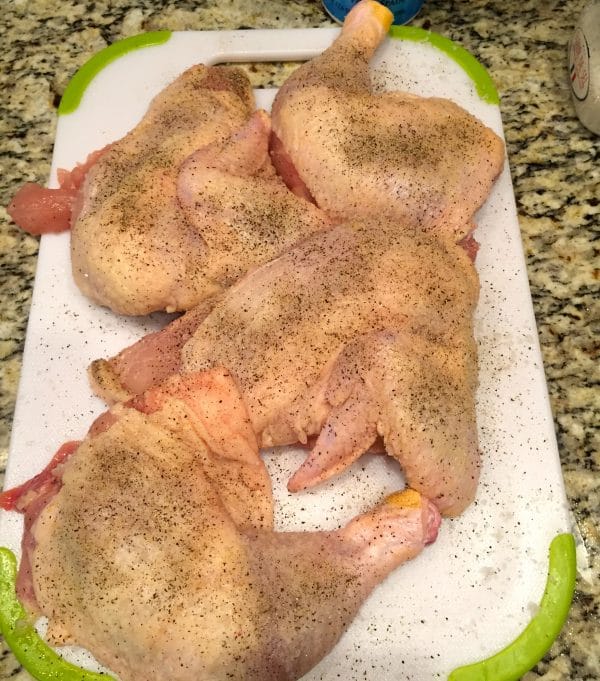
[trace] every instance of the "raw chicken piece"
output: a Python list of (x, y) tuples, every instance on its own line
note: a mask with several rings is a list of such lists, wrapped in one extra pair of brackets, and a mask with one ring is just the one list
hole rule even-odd
[(59, 188), (47, 188), (34, 183), (25, 183), (17, 192), (7, 208), (7, 212), (16, 224), (23, 230), (34, 235), (61, 232), (69, 229), (74, 218), (73, 211), (82, 184), (88, 171), (98, 160), (108, 147), (98, 151), (92, 152), (83, 164), (78, 164), (70, 171), (58, 168), (58, 174)]
[[(157, 310), (185, 310), (222, 290), (250, 268), (271, 259), (304, 236), (328, 225), (328, 220), (317, 208), (292, 194), (276, 176), (268, 154), (270, 120), (265, 112), (256, 112), (244, 126), (234, 132), (248, 114), (249, 94), (245, 92), (242, 100), (234, 89), (214, 90), (215, 79), (233, 78), (232, 87), (238, 87), (238, 71), (189, 71), (159, 96), (158, 103), (168, 109), (159, 116), (153, 104), (145, 120), (134, 132), (134, 144), (126, 137), (105, 155), (110, 159), (93, 167), (86, 187), (84, 208), (73, 229), (72, 244), (73, 267), (78, 283), (86, 295), (124, 314), (142, 314)], [(121, 172), (121, 146), (134, 145), (132, 168)], [(155, 131), (153, 116), (168, 129)], [(180, 102), (189, 96), (193, 103), (188, 111)]]
[[(433, 342), (418, 334), (385, 331), (364, 336), (345, 348), (329, 373), (323, 396), (328, 408), (327, 419), (309, 456), (287, 484), (290, 491), (297, 491), (328, 479), (348, 466), (373, 444), (378, 435), (382, 436), (387, 451), (398, 459), (411, 486), (426, 493), (446, 515), (456, 515), (472, 501), (479, 477), (479, 459), (474, 400), (477, 364), (476, 349), (470, 330), (464, 329), (450, 343)], [(272, 440), (286, 439), (285, 427), (281, 433), (274, 428), (268, 434)]]
[(202, 291), (219, 292), (231, 284), (252, 267), (269, 261), (304, 237), (330, 226), (328, 218), (314, 205), (290, 192), (275, 172), (268, 153), (268, 143), (271, 129), (269, 116), (263, 111), (257, 111), (244, 128), (224, 143), (215, 143), (197, 152), (185, 161), (180, 172), (178, 182), (178, 197), (187, 221), (201, 237), (207, 248), (205, 256), (194, 266), (190, 263), (191, 285)]
[(249, 82), (241, 70), (228, 67), (207, 67), (199, 65), (189, 69), (155, 97), (142, 121), (126, 136), (111, 146), (88, 172), (74, 213), (77, 217), (72, 227), (71, 250), (73, 275), (82, 292), (93, 300), (123, 314), (143, 314), (151, 311), (184, 309), (199, 301), (190, 282), (194, 269), (206, 250), (205, 244), (183, 215), (177, 200), (176, 185), (179, 169), (186, 157), (198, 149), (217, 140), (222, 141), (247, 121), (253, 108), (253, 97)]
[(34, 522), (50, 500), (54, 497), (60, 488), (60, 472), (63, 464), (76, 450), (80, 443), (76, 441), (70, 441), (62, 445), (47, 466), (38, 474), (20, 486), (5, 491), (0, 494), (0, 507), (6, 510), (17, 510), (25, 514), (22, 544), (22, 556), (16, 583), (16, 592), (19, 599), (28, 610), (35, 611), (37, 606), (32, 580), (31, 555), (35, 542), (31, 530)]
[(64, 465), (60, 490), (39, 514), (32, 527), (34, 542), (30, 543), (33, 586), (40, 612), (49, 617), (48, 637), (55, 643), (76, 643), (84, 646), (124, 681), (196, 681), (200, 679), (251, 681), (289, 681), (301, 677), (333, 647), (369, 593), (387, 574), (435, 539), (440, 520), (434, 506), (411, 489), (394, 495), (336, 532), (278, 533), (271, 530), (271, 492), (241, 400), (230, 377), (221, 369), (202, 374), (173, 379), (168, 385), (136, 400), (133, 406), (117, 406), (95, 435), (86, 439)]
[(104, 360), (95, 360), (88, 371), (96, 394), (110, 404), (126, 401), (152, 387), (160, 385), (167, 378), (181, 370), (181, 350), (216, 303), (219, 297), (214, 297), (202, 302), (175, 320), (159, 331), (147, 335), (112, 359), (110, 364)]
[(448, 235), (455, 241), (461, 240), (473, 229), (472, 218), (487, 196), (493, 181), (501, 170), (504, 158), (503, 144), (496, 134), (467, 112), (449, 100), (437, 98), (424, 98), (401, 92), (372, 93), (367, 65), (372, 54), (385, 37), (392, 19), (391, 12), (372, 0), (363, 0), (348, 14), (340, 36), (323, 54), (301, 66), (282, 86), (273, 104), (272, 115), (274, 136), (272, 154), (275, 165), (291, 187), (301, 195), (314, 197), (317, 204), (335, 220), (384, 215), (403, 224)]
[(172, 371), (192, 372), (218, 365), (228, 366), (239, 385), (261, 446), (302, 443), (319, 434), (316, 449), (290, 483), (293, 490), (315, 484), (335, 473), (366, 451), (380, 434), (388, 452), (403, 464), (409, 485), (434, 501), (445, 514), (458, 514), (471, 502), (477, 485), (479, 460), (474, 405), (477, 363), (471, 322), (478, 295), (477, 275), (467, 254), (458, 246), (410, 229), (399, 229), (383, 219), (335, 227), (312, 236), (277, 259), (248, 274), (217, 300), (210, 312), (205, 308), (178, 320), (174, 326), (139, 342), (108, 362), (99, 359), (91, 367), (92, 380), (99, 394), (123, 398), (159, 382)]

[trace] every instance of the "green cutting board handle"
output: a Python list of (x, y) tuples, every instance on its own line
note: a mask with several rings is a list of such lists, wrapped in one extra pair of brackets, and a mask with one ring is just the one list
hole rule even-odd
[(393, 25), (390, 29), (389, 35), (393, 38), (397, 39), (429, 44), (443, 52), (458, 64), (471, 79), (480, 98), (489, 104), (499, 105), (499, 96), (494, 83), (486, 69), (473, 55), (464, 48), (450, 39), (437, 33), (413, 26), (399, 26)]
[[(572, 534), (562, 534), (555, 537), (550, 546), (548, 579), (538, 612), (525, 629), (512, 643), (490, 658), (455, 670), (448, 676), (448, 681), (516, 681), (536, 664), (548, 650), (559, 633), (566, 619), (574, 593), (576, 572), (575, 543)], [(84, 670), (65, 661), (40, 638), (15, 594), (16, 568), (16, 556), (8, 549), (0, 547), (0, 631), (18, 660), (33, 677), (40, 681), (108, 681), (113, 677)]]
[(537, 613), (520, 635), (510, 644), (494, 655), (482, 661), (455, 669), (448, 677), (448, 681), (517, 681), (539, 661), (549, 649), (561, 630), (567, 617), (574, 593), (576, 573), (575, 544), (573, 534), (558, 534), (551, 542), (549, 552), (549, 567), (546, 587)]
[(61, 99), (58, 110), (59, 115), (71, 114), (78, 108), (84, 93), (90, 83), (105, 66), (126, 54), (145, 47), (161, 45), (167, 42), (172, 35), (172, 31), (157, 31), (155, 32), (148, 32), (126, 38), (112, 44), (94, 55), (78, 70), (69, 83)]
[[(110, 63), (135, 50), (165, 44), (171, 37), (172, 31), (157, 31), (144, 33), (119, 40), (95, 54), (78, 70), (69, 83), (63, 95), (58, 110), (59, 115), (66, 115), (76, 111), (87, 88), (96, 75)], [(439, 34), (416, 27), (408, 26), (392, 26), (389, 33), (391, 38), (416, 42), (428, 43), (446, 54), (458, 64), (472, 80), (481, 99), (489, 104), (499, 104), (499, 97), (493, 81), (484, 66), (469, 52), (458, 44)]]

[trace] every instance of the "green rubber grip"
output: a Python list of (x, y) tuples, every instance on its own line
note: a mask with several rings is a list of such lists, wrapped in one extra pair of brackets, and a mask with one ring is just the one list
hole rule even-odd
[(92, 57), (78, 70), (70, 81), (61, 99), (58, 109), (58, 115), (72, 114), (78, 107), (85, 91), (90, 83), (97, 74), (109, 64), (125, 54), (144, 47), (160, 45), (166, 43), (172, 35), (172, 31), (157, 31), (143, 33), (120, 40), (103, 49)]
[[(142, 48), (166, 43), (172, 35), (172, 31), (155, 31), (132, 36), (113, 43), (93, 56), (79, 69), (70, 81), (62, 97), (58, 110), (59, 115), (73, 113), (78, 107), (85, 91), (95, 76), (111, 62), (132, 51)], [(427, 42), (451, 57), (467, 74), (473, 81), (481, 99), (492, 104), (499, 104), (499, 98), (494, 84), (486, 69), (470, 52), (451, 40), (436, 33), (412, 26), (392, 26), (389, 33), (392, 38), (417, 42)]]
[(499, 104), (499, 97), (494, 82), (485, 68), (471, 53), (461, 46), (448, 38), (434, 32), (411, 26), (399, 26), (393, 25), (390, 29), (389, 34), (392, 38), (417, 42), (426, 42), (443, 52), (456, 62), (466, 73), (471, 79), (480, 98), (490, 104)]
[(448, 681), (517, 681), (539, 661), (549, 649), (561, 630), (568, 615), (575, 587), (576, 567), (575, 542), (572, 534), (562, 534), (556, 536), (550, 544), (548, 576), (544, 594), (537, 613), (519, 636), (510, 644), (493, 656), (482, 661), (455, 669), (448, 677)]
[(11, 550), (1, 547), (0, 552), (0, 630), (6, 642), (19, 662), (29, 674), (39, 681), (115, 681), (113, 677), (103, 673), (97, 673), (83, 669), (66, 661), (41, 639), (16, 595), (15, 588), (17, 569), (16, 559)]

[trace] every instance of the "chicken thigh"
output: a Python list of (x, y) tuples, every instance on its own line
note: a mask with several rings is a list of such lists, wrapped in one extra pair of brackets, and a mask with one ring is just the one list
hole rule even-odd
[[(165, 386), (111, 410), (62, 467), (61, 487), (32, 523), (31, 574), (38, 610), (49, 617), (48, 637), (55, 643), (76, 643), (84, 646), (124, 681), (268, 681), (289, 681), (300, 678), (333, 647), (371, 591), (387, 574), (435, 539), (440, 521), (436, 507), (412, 490), (394, 494), (338, 531), (279, 533), (272, 531), (272, 504), (269, 482), (239, 394), (227, 372), (219, 369), (170, 380)], [(24, 510), (36, 501), (31, 489), (23, 501)]]
[(86, 296), (123, 314), (140, 314), (163, 309), (184, 309), (197, 301), (189, 290), (189, 269), (205, 251), (205, 245), (181, 212), (176, 195), (176, 183), (180, 165), (189, 154), (216, 140), (224, 140), (249, 119), (254, 103), (250, 84), (241, 70), (225, 67), (207, 67), (199, 65), (189, 69), (155, 97), (143, 119), (131, 132), (108, 148), (88, 171), (74, 213), (71, 242), (72, 269), (76, 283)]
[(478, 292), (478, 277), (468, 256), (457, 244), (446, 244), (417, 230), (401, 230), (384, 219), (341, 225), (310, 237), (280, 257), (245, 276), (210, 306), (191, 312), (161, 332), (148, 337), (111, 360), (98, 360), (90, 367), (95, 391), (107, 398), (123, 399), (156, 384), (173, 372), (193, 372), (219, 365), (228, 367), (238, 383), (261, 447), (306, 442), (318, 435), (316, 447), (289, 484), (293, 490), (316, 484), (347, 466), (382, 436), (387, 452), (399, 460), (404, 467), (409, 485), (433, 500), (446, 515), (460, 513), (472, 499), (477, 485), (479, 460), (474, 403), (477, 363), (472, 327)]
[(88, 172), (81, 197), (82, 205), (72, 229), (71, 249), (74, 278), (86, 296), (123, 314), (144, 314), (158, 310), (176, 311), (188, 309), (227, 287), (249, 268), (269, 260), (306, 235), (329, 224), (327, 219), (314, 205), (292, 194), (275, 174), (268, 153), (270, 119), (264, 111), (251, 116), (252, 96), (246, 77), (234, 68), (197, 66), (185, 72), (155, 99), (141, 123), (128, 135), (108, 148)]
[(202, 149), (190, 156), (183, 164), (178, 177), (178, 198), (186, 220), (201, 237), (207, 249), (204, 256), (189, 266), (190, 287), (194, 287), (199, 293), (196, 298), (203, 299), (208, 295), (220, 292), (252, 267), (269, 261), (306, 236), (330, 226), (330, 220), (313, 204), (293, 194), (276, 174), (269, 157), (268, 144), (271, 128), (269, 115), (259, 110), (242, 129), (234, 134), (224, 143), (217, 142)]
[(340, 35), (330, 48), (295, 71), (279, 90), (272, 108), (273, 131), (272, 154), (275, 165), (290, 187), (300, 195), (312, 197), (318, 206), (335, 220), (384, 215), (400, 224), (436, 231), (458, 242), (470, 233), (474, 214), (484, 201), (504, 162), (503, 144), (498, 136), (466, 111), (447, 99), (425, 98), (402, 92), (373, 92), (370, 85), (369, 60), (386, 35), (392, 20), (390, 11), (372, 0), (361, 0), (347, 16)]

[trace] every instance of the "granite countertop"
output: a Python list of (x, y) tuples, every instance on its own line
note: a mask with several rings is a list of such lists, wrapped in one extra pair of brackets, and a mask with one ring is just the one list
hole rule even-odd
[[(577, 591), (568, 622), (550, 652), (525, 679), (569, 680), (600, 679), (599, 588), (600, 564), (597, 508), (600, 504), (600, 439), (595, 428), (599, 417), (598, 320), (600, 316), (598, 237), (600, 221), (600, 140), (580, 126), (571, 103), (566, 70), (566, 45), (584, 3), (580, 0), (537, 2), (529, 0), (429, 0), (413, 23), (443, 34), (462, 44), (486, 65), (500, 93), (509, 158), (566, 487), (580, 544)], [(2, 265), (0, 307), (0, 465), (4, 471), (39, 241), (20, 232), (10, 222), (4, 207), (17, 187), (26, 180), (45, 182), (49, 172), (58, 102), (71, 76), (92, 54), (114, 41), (143, 31), (156, 30), (316, 27), (333, 25), (318, 0), (182, 0), (143, 0), (137, 4), (128, 0), (13, 0), (0, 14), (2, 85), (0, 208), (0, 256)], [(0, 661), (0, 678), (30, 679), (6, 649)], [(256, 83), (278, 83), (287, 69), (270, 66), (259, 67), (251, 74)]]

